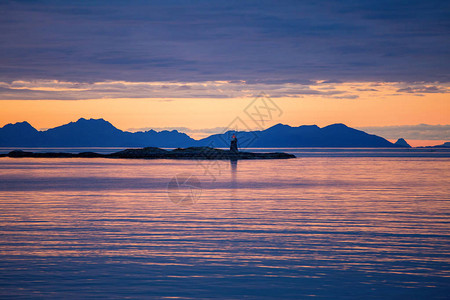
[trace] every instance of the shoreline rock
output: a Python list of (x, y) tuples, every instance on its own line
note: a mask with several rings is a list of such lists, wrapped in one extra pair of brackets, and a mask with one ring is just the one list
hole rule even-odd
[(264, 153), (242, 152), (233, 153), (229, 150), (225, 150), (207, 147), (199, 147), (179, 148), (172, 150), (167, 150), (155, 147), (147, 147), (145, 148), (128, 149), (109, 154), (101, 154), (93, 152), (70, 153), (58, 152), (47, 152), (43, 153), (27, 152), (20, 150), (16, 150), (12, 151), (7, 154), (0, 155), (0, 157), (11, 157), (18, 158), (22, 157), (49, 158), (109, 158), (134, 159), (193, 159), (216, 160), (229, 160), (252, 159), (282, 159), (295, 158), (295, 155), (281, 152)]

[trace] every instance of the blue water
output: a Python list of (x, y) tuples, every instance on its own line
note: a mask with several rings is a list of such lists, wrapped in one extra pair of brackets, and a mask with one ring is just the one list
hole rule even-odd
[(450, 290), (450, 159), (439, 157), (340, 157), (323, 155), (319, 157), (307, 156), (289, 160), (241, 161), (237, 163), (205, 161), (79, 159), (26, 159), (0, 158), (0, 298), (27, 299), (31, 298), (78, 299), (92, 298), (195, 299), (297, 299), (308, 298), (331, 299), (448, 299)]

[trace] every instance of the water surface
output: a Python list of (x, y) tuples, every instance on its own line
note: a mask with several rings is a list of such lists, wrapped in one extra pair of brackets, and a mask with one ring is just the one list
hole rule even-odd
[[(450, 293), (450, 204), (450, 159), (434, 157), (303, 157), (289, 160), (223, 161), (191, 161), (157, 160), (0, 158), (0, 297), (5, 298), (160, 298), (295, 299), (308, 297), (321, 298), (418, 298), (445, 299)], [(185, 186), (177, 190), (168, 184), (175, 178), (194, 178), (192, 190)]]

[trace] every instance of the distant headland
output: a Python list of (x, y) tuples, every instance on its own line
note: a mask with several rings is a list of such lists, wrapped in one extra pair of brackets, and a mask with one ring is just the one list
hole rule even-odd
[(47, 158), (112, 158), (135, 159), (193, 159), (216, 160), (269, 159), (282, 159), (295, 158), (295, 155), (281, 152), (267, 153), (238, 152), (207, 147), (199, 147), (179, 148), (172, 150), (167, 150), (155, 147), (146, 147), (139, 149), (128, 149), (109, 154), (101, 154), (93, 152), (70, 153), (58, 152), (60, 153), (49, 152), (43, 153), (27, 152), (19, 150), (12, 151), (7, 154), (0, 154), (0, 157), (10, 157), (17, 158), (24, 157)]
[(257, 147), (276, 148), (301, 147), (368, 147), (372, 148), (381, 147), (389, 148), (408, 147), (406, 142), (401, 141), (394, 144), (380, 136), (369, 134), (363, 131), (354, 129), (343, 124), (333, 124), (321, 128), (315, 125), (305, 125), (294, 127), (288, 125), (278, 124), (264, 130), (250, 131), (237, 131), (229, 130), (221, 134), (215, 134), (199, 140), (195, 140), (186, 134), (175, 130), (158, 132), (153, 130), (134, 132), (123, 131), (115, 127), (109, 122), (102, 119), (87, 119), (81, 118), (77, 121), (43, 131), (38, 131), (27, 122), (8, 124), (0, 129), (0, 147), (157, 147), (161, 148), (196, 147), (228, 148), (231, 137), (234, 133), (239, 141), (239, 148)]

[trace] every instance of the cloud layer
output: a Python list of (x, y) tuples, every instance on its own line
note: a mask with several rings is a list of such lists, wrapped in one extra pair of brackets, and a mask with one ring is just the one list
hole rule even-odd
[(306, 84), (312, 80), (348, 81), (449, 82), (450, 56), (450, 2), (440, 0), (418, 1), (365, 0), (355, 1), (166, 1), (112, 1), (77, 2), (67, 1), (1, 1), (0, 10), (0, 80), (5, 82), (55, 79), (60, 81), (92, 83), (110, 81), (145, 82), (180, 82), (245, 81), (249, 83), (289, 83)]
[(321, 97), (339, 99), (357, 99), (361, 95), (372, 97), (381, 97), (387, 94), (392, 95), (413, 94), (420, 97), (425, 93), (449, 93), (450, 89), (447, 84), (436, 84), (426, 85), (422, 83), (415, 84), (407, 83), (356, 83), (338, 83), (323, 81), (309, 82), (309, 84), (295, 83), (248, 83), (244, 81), (219, 81), (197, 82), (140, 82), (110, 81), (89, 83), (85, 82), (74, 82), (51, 80), (42, 80), (26, 81), (22, 80), (10, 82), (0, 82), (0, 100), (75, 100), (98, 99), (131, 98), (156, 98), (170, 100), (170, 98), (231, 98), (254, 97), (263, 92), (273, 98), (286, 97), (290, 98), (313, 97)]

